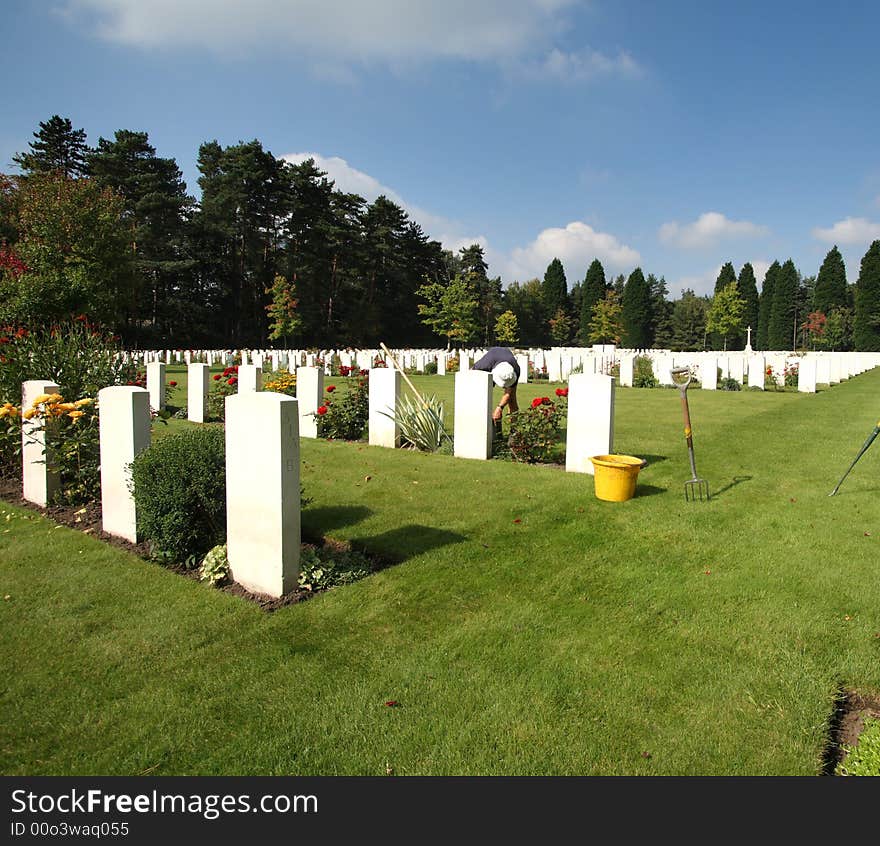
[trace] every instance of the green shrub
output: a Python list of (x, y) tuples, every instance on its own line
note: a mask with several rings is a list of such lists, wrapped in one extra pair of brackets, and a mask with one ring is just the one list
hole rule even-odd
[(171, 563), (182, 563), (196, 555), (199, 559), (214, 547), (225, 542), (226, 525), (225, 458), (224, 431), (216, 427), (204, 427), (162, 437), (136, 457), (132, 465), (133, 492), (137, 510), (139, 532), (150, 544), (154, 555)]
[(633, 387), (644, 388), (653, 388), (657, 386), (657, 380), (653, 372), (653, 367), (650, 358), (643, 356), (639, 356), (634, 359), (633, 382)]
[(730, 376), (719, 380), (718, 386), (718, 390), (731, 391), (739, 391), (743, 388), (738, 381)]
[(430, 361), (425, 363), (424, 370), (424, 375), (436, 375), (438, 369), (436, 361)]
[(836, 771), (838, 775), (853, 776), (880, 776), (880, 720), (869, 718), (865, 720), (863, 730), (859, 737), (858, 745), (854, 747), (844, 746), (846, 757), (838, 766)]

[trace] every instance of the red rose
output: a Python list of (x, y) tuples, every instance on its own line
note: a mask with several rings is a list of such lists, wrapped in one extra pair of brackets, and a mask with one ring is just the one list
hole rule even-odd
[(327, 406), (323, 405), (319, 407), (318, 408), (316, 413), (321, 416), (327, 413), (328, 409)]
[(544, 397), (542, 398), (541, 399), (541, 404), (544, 405), (552, 405), (552, 402), (549, 397)]
[(214, 381), (218, 381), (222, 378), (221, 374), (216, 374), (212, 377)]
[(168, 383), (170, 387), (176, 387), (178, 383), (176, 383), (178, 382), (173, 380)]
[(532, 401), (531, 405), (532, 409), (537, 408), (542, 404), (542, 399), (540, 398), (536, 398)]
[(325, 388), (328, 393), (332, 393), (334, 390), (335, 392), (336, 386), (334, 385), (329, 385)]
[(567, 397), (569, 392), (569, 388), (557, 388), (555, 392), (558, 397)]
[(228, 381), (228, 385), (233, 385), (237, 384), (237, 377), (232, 376)]

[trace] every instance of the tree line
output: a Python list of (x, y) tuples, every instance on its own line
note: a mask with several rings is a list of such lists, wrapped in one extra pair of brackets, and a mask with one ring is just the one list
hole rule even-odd
[(295, 165), (277, 158), (256, 140), (223, 147), (215, 140), (201, 144), (198, 155), (200, 202), (189, 195), (176, 160), (158, 156), (146, 132), (123, 130), (89, 148), (84, 131), (57, 115), (41, 123), (28, 150), (13, 157), (21, 173), (0, 177), (0, 325), (30, 325), (84, 313), (112, 328), (127, 345), (144, 347), (315, 346), (435, 345), (439, 344), (580, 345), (615, 343), (634, 348), (743, 349), (749, 333), (753, 349), (880, 349), (880, 241), (873, 242), (862, 260), (857, 284), (847, 284), (843, 257), (832, 247), (815, 276), (803, 277), (791, 259), (770, 265), (759, 293), (753, 265), (723, 264), (711, 298), (688, 291), (671, 301), (665, 279), (639, 269), (610, 279), (598, 258), (570, 288), (561, 261), (554, 259), (540, 278), (503, 285), (501, 277), (490, 277), (481, 246), (474, 244), (454, 254), (429, 238), (401, 207), (382, 195), (372, 202), (341, 190), (310, 160)]

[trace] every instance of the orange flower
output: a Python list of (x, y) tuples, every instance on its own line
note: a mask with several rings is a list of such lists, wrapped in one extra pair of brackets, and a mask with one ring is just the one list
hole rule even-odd
[(79, 410), (73, 410), (69, 411), (67, 416), (75, 421), (79, 419), (80, 417), (84, 416), (84, 412)]

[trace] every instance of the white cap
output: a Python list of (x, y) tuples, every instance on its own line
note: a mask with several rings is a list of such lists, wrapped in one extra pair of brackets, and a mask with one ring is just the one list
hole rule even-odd
[(492, 374), (493, 380), (496, 386), (504, 388), (508, 388), (517, 382), (517, 376), (511, 364), (507, 362), (502, 362), (493, 367)]

